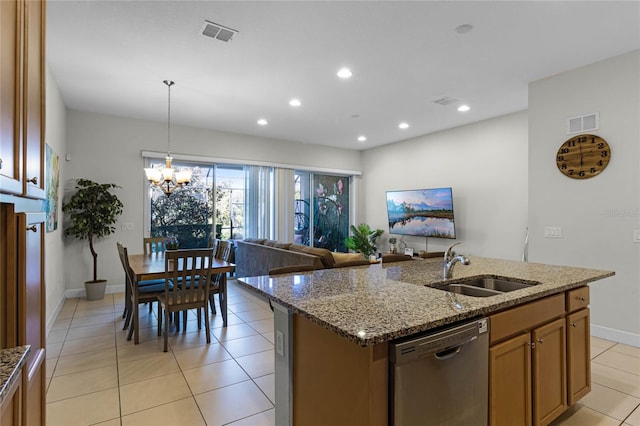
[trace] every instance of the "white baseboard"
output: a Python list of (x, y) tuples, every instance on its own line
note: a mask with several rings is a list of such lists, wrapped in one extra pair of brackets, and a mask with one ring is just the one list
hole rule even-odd
[[(65, 290), (65, 298), (82, 298), (86, 297), (86, 292), (84, 288), (79, 288), (75, 289), (69, 289)], [(124, 293), (125, 289), (125, 284), (119, 284), (117, 285), (107, 285), (105, 289), (105, 294)]]
[(608, 327), (591, 324), (591, 335), (600, 338), (624, 344), (640, 348), (640, 334), (635, 334), (630, 332), (613, 329)]
[(53, 312), (54, 313), (51, 313), (47, 319), (46, 324), (45, 333), (46, 331), (46, 336), (48, 336), (50, 331), (51, 331), (52, 327), (56, 320), (63, 306), (66, 299), (66, 297), (63, 297), (59, 302)]

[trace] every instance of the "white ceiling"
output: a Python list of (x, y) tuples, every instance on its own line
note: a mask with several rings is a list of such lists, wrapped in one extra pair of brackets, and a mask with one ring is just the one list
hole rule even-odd
[[(640, 48), (640, 1), (407, 1), (84, 1), (50, 0), (48, 4), (47, 56), (53, 74), (68, 108), (164, 122), (167, 116), (167, 89), (161, 80), (170, 79), (177, 83), (172, 89), (172, 123), (287, 140), (355, 149), (365, 149), (509, 113), (527, 108), (527, 83)], [(239, 30), (228, 44), (200, 35), (204, 19)], [(443, 107), (432, 102), (447, 95), (471, 106), (470, 112), (458, 113), (458, 103)], [(351, 67), (354, 77), (345, 81), (335, 76), (341, 66)], [(473, 31), (459, 35), (454, 29), (463, 24), (473, 24)], [(287, 105), (291, 97), (298, 97), (303, 105), (296, 109)], [(260, 117), (269, 120), (267, 127), (255, 124)], [(397, 127), (402, 120), (411, 125), (404, 131)], [(365, 144), (355, 140), (360, 135), (367, 135)]]

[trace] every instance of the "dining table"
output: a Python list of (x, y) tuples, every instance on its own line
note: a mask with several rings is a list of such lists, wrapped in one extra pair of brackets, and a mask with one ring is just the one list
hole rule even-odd
[[(130, 266), (138, 281), (161, 279), (165, 279), (165, 259), (164, 252), (156, 252), (148, 254), (135, 254), (129, 255), (129, 260)], [(223, 326), (227, 327), (227, 273), (233, 272), (235, 267), (233, 263), (219, 259), (213, 257), (212, 273), (221, 274), (221, 278), (219, 284), (219, 296), (221, 313), (223, 318)]]

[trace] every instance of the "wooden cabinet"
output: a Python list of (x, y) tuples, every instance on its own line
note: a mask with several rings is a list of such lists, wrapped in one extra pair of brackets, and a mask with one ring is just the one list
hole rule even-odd
[(22, 139), (20, 119), (21, 115), (22, 77), (22, 39), (23, 17), (22, 2), (14, 1), (0, 1), (0, 133), (0, 190), (7, 193), (22, 194)]
[(489, 409), (490, 425), (515, 425), (530, 426), (532, 418), (531, 377), (531, 333), (524, 333), (502, 343), (490, 347), (489, 354), (489, 381), (490, 385), (489, 394)]
[(577, 401), (590, 392), (591, 388), (590, 335), (590, 320), (589, 309), (582, 309), (574, 313), (568, 315), (566, 319), (567, 335), (567, 360), (568, 382), (568, 406), (574, 405)]
[(31, 345), (31, 351), (25, 363), (23, 374), (23, 425), (44, 425), (45, 391), (45, 299), (44, 276), (44, 213), (18, 213), (18, 295), (18, 345)]
[(1, 99), (0, 104), (0, 191), (33, 198), (45, 198), (44, 183), (44, 134), (45, 112), (45, 61), (44, 57), (45, 19), (46, 15), (45, 2), (41, 0), (9, 0), (0, 2), (0, 53), (1, 57), (0, 66)]
[(0, 405), (0, 426), (20, 426), (22, 418), (21, 390), (22, 376), (20, 372), (10, 385), (8, 390), (5, 391), (7, 394)]
[(547, 425), (583, 396), (590, 392), (589, 317), (587, 306), (589, 302), (588, 286), (562, 293), (492, 315), (491, 320), (490, 377), (490, 425)]
[(546, 425), (566, 410), (566, 357), (565, 322), (564, 317), (532, 330), (532, 350), (533, 354), (532, 363), (533, 395), (533, 425)]

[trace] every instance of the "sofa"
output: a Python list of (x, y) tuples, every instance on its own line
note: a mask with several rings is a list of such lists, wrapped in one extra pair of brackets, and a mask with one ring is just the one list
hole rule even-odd
[(292, 243), (288, 243), (264, 239), (247, 239), (236, 241), (235, 259), (236, 273), (238, 277), (269, 275), (270, 271), (275, 268), (292, 267), (305, 265), (311, 267), (303, 269), (323, 269), (354, 266), (369, 265), (369, 260), (363, 260), (361, 255), (356, 253), (336, 253), (322, 248), (318, 248)]

